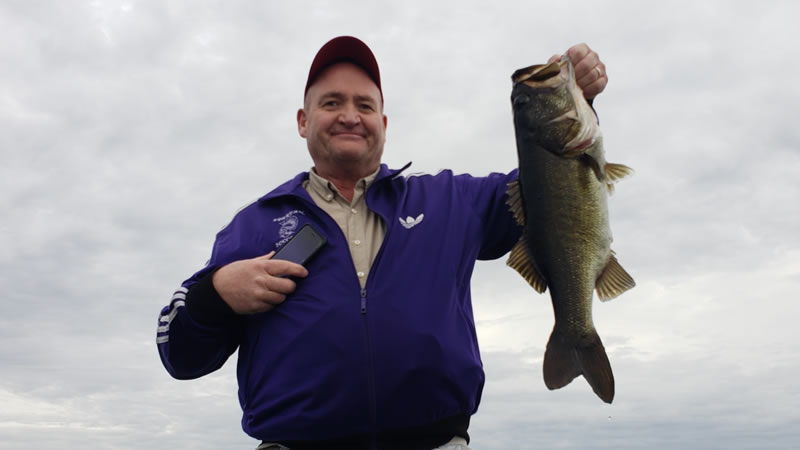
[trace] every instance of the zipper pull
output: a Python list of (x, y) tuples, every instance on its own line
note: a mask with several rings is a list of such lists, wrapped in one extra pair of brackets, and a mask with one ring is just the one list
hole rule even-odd
[(362, 288), (360, 292), (361, 296), (361, 312), (362, 314), (366, 314), (366, 289)]

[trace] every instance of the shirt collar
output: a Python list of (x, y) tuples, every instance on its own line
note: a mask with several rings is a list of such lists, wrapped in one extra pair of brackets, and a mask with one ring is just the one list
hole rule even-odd
[[(303, 182), (309, 179), (310, 177), (308, 172), (301, 172), (292, 179), (286, 182), (267, 194), (258, 199), (259, 202), (269, 201), (271, 199), (285, 195), (294, 195), (307, 198), (308, 194), (303, 187)], [(389, 169), (385, 164), (381, 164), (376, 177), (371, 182), (379, 182), (384, 179), (398, 177), (407, 168), (412, 164), (410, 162), (399, 169)]]
[[(308, 188), (311, 189), (322, 198), (323, 198), (330, 202), (339, 192), (335, 185), (328, 180), (318, 175), (313, 167), (309, 170)], [(374, 182), (381, 168), (380, 167), (374, 171), (374, 172), (358, 181), (355, 187), (355, 191), (361, 193), (366, 192), (367, 188)]]

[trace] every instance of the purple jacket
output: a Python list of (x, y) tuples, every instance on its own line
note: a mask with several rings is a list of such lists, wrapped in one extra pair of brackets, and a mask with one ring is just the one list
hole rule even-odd
[[(453, 416), (473, 414), (478, 408), (485, 377), (480, 357), (471, 303), (470, 280), (476, 259), (496, 259), (509, 252), (521, 233), (505, 203), (507, 183), (517, 178), (517, 172), (476, 177), (444, 171), (436, 175), (402, 177), (401, 172), (382, 165), (378, 176), (366, 193), (366, 202), (386, 223), (385, 239), (371, 269), (365, 289), (361, 289), (343, 233), (336, 223), (315, 205), (301, 184), (309, 175), (303, 172), (239, 212), (228, 226), (218, 233), (209, 264), (186, 281), (161, 313), (157, 337), (160, 358), (171, 376), (181, 379), (198, 378), (219, 368), (238, 346), (238, 379), (243, 429), (254, 438), (271, 441), (318, 440), (420, 426)], [(237, 316), (220, 299), (192, 298), (193, 287), (213, 291), (209, 274), (232, 261), (260, 256), (278, 248), (293, 232), (310, 221), (329, 241), (308, 265), (309, 274), (283, 304), (268, 313)]]

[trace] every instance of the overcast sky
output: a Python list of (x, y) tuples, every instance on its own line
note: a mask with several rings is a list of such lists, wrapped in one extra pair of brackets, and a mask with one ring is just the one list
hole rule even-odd
[(615, 252), (639, 286), (611, 302), (594, 305), (595, 322), (608, 350), (617, 385), (614, 404), (604, 405), (581, 378), (560, 391), (547, 391), (541, 376), (542, 355), (553, 321), (549, 295), (538, 295), (502, 260), (478, 263), (473, 279), (473, 302), (487, 380), (481, 406), (470, 427), (473, 449), (548, 448), (796, 448), (800, 443), (800, 351), (795, 332), (800, 314), (800, 112), (798, 6), (790, 1), (523, 1), (283, 2), (261, 1), (1, 1), (0, 6), (0, 422), (1, 449), (252, 449), (258, 443), (241, 432), (233, 356), (222, 370), (196, 381), (175, 381), (162, 368), (155, 345), (157, 316), (179, 283), (205, 264), (216, 232), (242, 207), (312, 163), (294, 122), (311, 58), (325, 41), (340, 34), (355, 34), (373, 48), (381, 67), (389, 126), (384, 162), (394, 167), (413, 161), (410, 171), (434, 173), (443, 168), (480, 175), (512, 169), (517, 164), (509, 97), (513, 70), (544, 61), (575, 43), (587, 42), (607, 65), (611, 84), (596, 101), (608, 159), (634, 167), (636, 175), (620, 183), (609, 204)]

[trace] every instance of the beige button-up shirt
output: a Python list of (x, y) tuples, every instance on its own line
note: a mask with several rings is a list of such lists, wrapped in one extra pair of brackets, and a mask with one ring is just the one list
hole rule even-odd
[(358, 181), (355, 187), (352, 201), (348, 202), (332, 183), (318, 175), (313, 168), (309, 172), (309, 179), (302, 184), (315, 203), (332, 218), (341, 228), (348, 243), (355, 270), (361, 286), (365, 287), (370, 268), (379, 250), (385, 235), (386, 225), (378, 215), (367, 208), (364, 194), (376, 177), (379, 170)]

